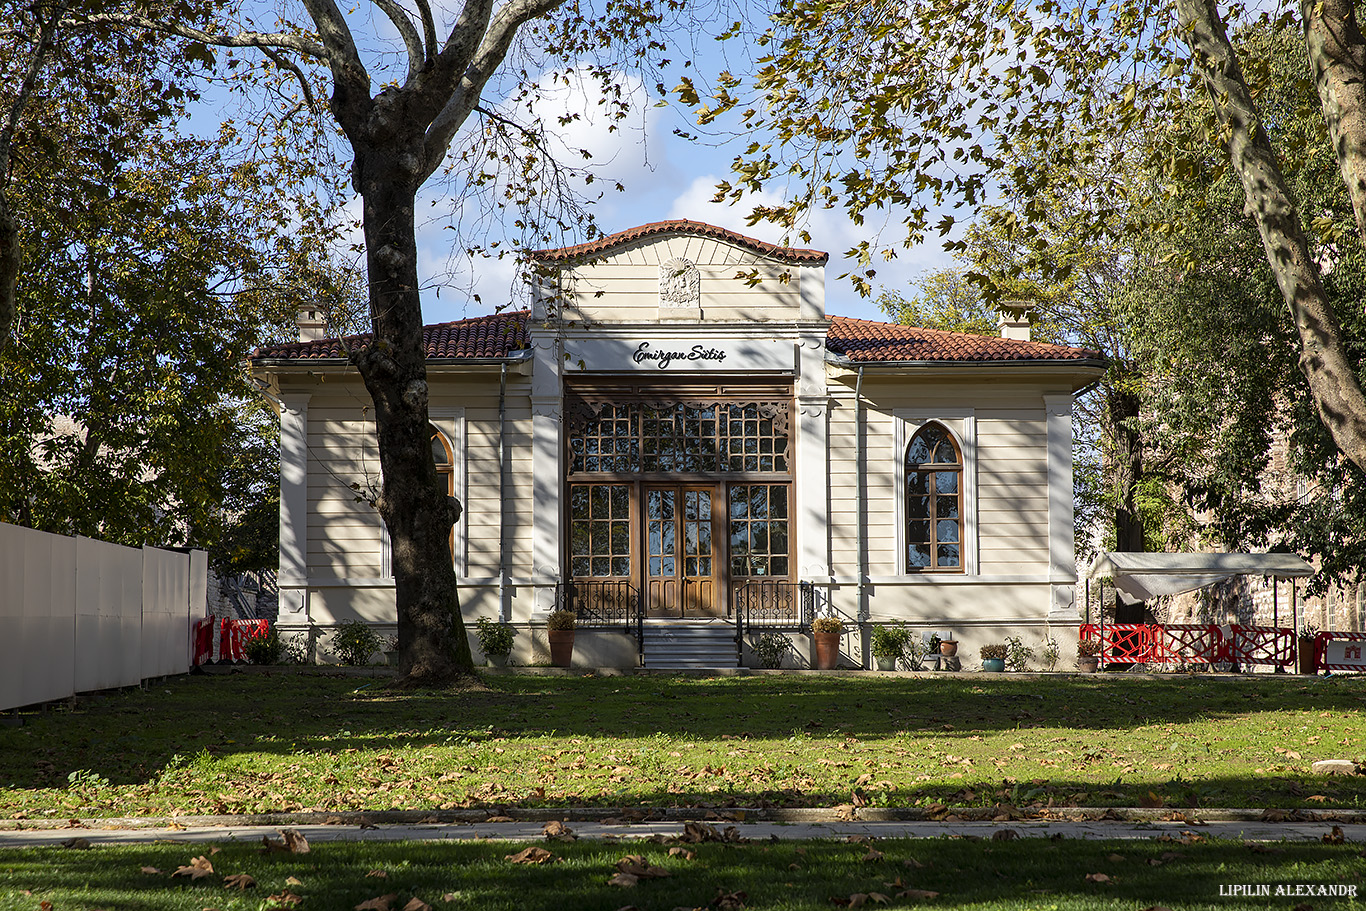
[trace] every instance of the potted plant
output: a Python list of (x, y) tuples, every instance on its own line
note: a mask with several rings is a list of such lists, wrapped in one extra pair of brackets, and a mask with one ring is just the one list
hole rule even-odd
[(1100, 643), (1092, 639), (1081, 639), (1078, 643), (1078, 669), (1086, 673), (1094, 673), (1098, 670), (1100, 647)]
[(484, 654), (490, 666), (497, 667), (506, 667), (515, 634), (514, 628), (506, 624), (492, 622), (488, 618), (480, 617), (477, 621), (477, 633), (480, 651)]
[(1057, 640), (1050, 636), (1045, 639), (1042, 650), (1041, 659), (1044, 669), (1051, 672), (1055, 670), (1060, 656), (1060, 646)]
[(272, 625), (265, 630), (259, 631), (253, 636), (244, 641), (244, 651), (247, 658), (252, 664), (261, 665), (272, 665), (280, 663), (283, 655), (283, 646), (276, 628)]
[(1301, 628), (1298, 636), (1297, 649), (1297, 672), (1301, 674), (1313, 675), (1317, 673), (1316, 650), (1319, 630), (1317, 626), (1311, 623), (1306, 623)]
[(1007, 645), (999, 643), (994, 643), (981, 646), (980, 653), (983, 671), (990, 672), (1004, 672), (1007, 654)]
[(833, 670), (837, 665), (839, 654), (839, 642), (844, 627), (839, 617), (821, 617), (812, 620), (812, 633), (815, 644), (814, 667), (820, 670)]
[(561, 609), (554, 612), (549, 617), (547, 625), (552, 664), (557, 667), (567, 667), (571, 666), (576, 624), (576, 616), (573, 611)]
[(898, 662), (905, 657), (905, 651), (910, 637), (908, 631), (901, 627), (888, 628), (878, 625), (873, 627), (871, 638), (871, 648), (879, 671), (895, 671)]
[(940, 639), (939, 644), (939, 652), (941, 656), (948, 657), (956, 656), (958, 647), (957, 641), (950, 639)]
[(940, 666), (940, 652), (939, 648), (942, 641), (938, 633), (930, 633), (925, 640), (924, 653), (925, 658), (930, 670), (938, 670)]
[(768, 669), (777, 669), (781, 667), (784, 655), (791, 649), (791, 644), (786, 635), (778, 633), (764, 633), (751, 643), (751, 649), (760, 662), (761, 667)]

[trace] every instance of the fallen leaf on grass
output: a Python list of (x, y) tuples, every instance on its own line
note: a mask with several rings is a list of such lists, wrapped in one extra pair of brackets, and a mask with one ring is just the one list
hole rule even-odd
[(204, 855), (192, 859), (189, 865), (181, 865), (171, 876), (189, 876), (193, 879), (197, 879), (211, 875), (214, 871), (212, 865)]
[(1285, 853), (1284, 849), (1271, 847), (1260, 843), (1252, 842), (1245, 842), (1245, 844), (1252, 852), (1261, 854), (1278, 855)]
[(377, 869), (369, 871), (364, 875), (368, 878), (370, 877), (377, 878), (387, 878), (388, 875), (386, 871)]
[(717, 895), (707, 907), (713, 908), (717, 911), (736, 911), (745, 907), (745, 902), (747, 898), (747, 893), (743, 891), (728, 893), (718, 887)]
[(87, 838), (76, 837), (61, 842), (61, 847), (69, 849), (86, 850), (91, 848), (91, 843)]
[(1160, 808), (1164, 806), (1164, 799), (1151, 790), (1145, 795), (1141, 795), (1139, 799), (1139, 806), (1145, 808)]
[(927, 901), (935, 899), (939, 897), (940, 893), (935, 891), (915, 889), (909, 889), (897, 892), (895, 897), (900, 898), (907, 898), (916, 901)]
[(508, 823), (514, 821), (512, 817), (504, 815), (495, 815), (488, 817), (485, 821), (488, 823)]
[(874, 862), (882, 860), (885, 856), (883, 852), (877, 850), (870, 846), (867, 847), (867, 853), (860, 859), (864, 862)]
[(1111, 877), (1103, 873), (1092, 873), (1085, 876), (1085, 882), (1106, 883), (1112, 882)]
[(1151, 906), (1147, 908), (1141, 910), (1143, 911), (1170, 911), (1172, 910), (1164, 906)]
[(1339, 845), (1345, 843), (1345, 837), (1340, 826), (1334, 825), (1329, 833), (1324, 834), (1321, 839), (1324, 844)]
[(572, 829), (560, 821), (553, 820), (545, 824), (543, 831), (544, 836), (549, 840), (570, 841), (576, 840), (577, 838)]
[(1113, 853), (1107, 856), (1107, 860), (1112, 863), (1121, 863), (1126, 861), (1125, 857), (1121, 855)]
[(1020, 837), (1016, 830), (1006, 828), (995, 831), (992, 836), (992, 841), (1005, 841), (1017, 839)]
[(695, 852), (685, 848), (675, 846), (670, 848), (668, 852), (669, 856), (678, 856), (682, 857), (686, 860), (694, 860), (696, 856)]
[(417, 897), (413, 897), (406, 905), (404, 905), (402, 911), (433, 911), (432, 906), (426, 903)]
[(150, 866), (141, 866), (141, 872), (145, 874), (160, 874), (162, 871), (158, 868)]
[(393, 900), (397, 898), (397, 894), (392, 893), (379, 896), (358, 904), (354, 907), (354, 911), (390, 911), (390, 905)]
[(225, 877), (224, 882), (226, 888), (235, 888), (239, 890), (243, 890), (255, 887), (256, 883), (253, 877), (248, 874), (242, 873), (230, 875)]
[(536, 846), (531, 846), (518, 853), (506, 855), (505, 860), (517, 864), (539, 864), (552, 863), (560, 859), (544, 848)]
[(621, 887), (633, 887), (637, 885), (639, 881), (639, 877), (626, 873), (618, 872), (611, 877), (606, 884)]
[(270, 902), (276, 902), (289, 905), (299, 905), (302, 901), (302, 897), (288, 890), (284, 890), (280, 893), (272, 895), (266, 900)]
[(309, 853), (311, 849), (305, 837), (295, 829), (280, 829), (281, 838), (277, 840), (266, 836), (262, 836), (263, 850), (268, 851), (276, 851), (300, 854)]
[(286, 885), (303, 885), (302, 881), (292, 875), (285, 880)]
[(903, 863), (904, 866), (916, 869), (922, 869), (927, 865), (910, 856)]
[(651, 864), (642, 855), (629, 855), (620, 859), (616, 864), (616, 868), (620, 873), (637, 878), (664, 878), (672, 875), (667, 869)]

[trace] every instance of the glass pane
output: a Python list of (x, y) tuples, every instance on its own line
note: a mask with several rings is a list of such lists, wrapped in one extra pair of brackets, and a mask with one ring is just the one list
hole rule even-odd
[(685, 557), (684, 566), (685, 564), (685, 575), (689, 577), (697, 577), (699, 574), (699, 567), (698, 558), (694, 556)]
[(959, 506), (959, 499), (955, 496), (940, 496), (936, 498), (936, 518), (942, 518), (955, 519), (959, 518), (958, 508)]
[(612, 560), (612, 575), (619, 576), (625, 576), (630, 575), (630, 561), (629, 557), (614, 557)]
[(942, 567), (956, 567), (960, 565), (958, 544), (952, 545), (939, 545), (937, 551), (938, 561), (938, 565)]
[(749, 503), (750, 501), (750, 513), (751, 517), (760, 519), (768, 517), (768, 488), (764, 486), (755, 486), (750, 489)]
[(699, 498), (696, 518), (700, 520), (710, 520), (711, 516), (711, 510), (712, 500), (710, 491), (698, 491)]
[(712, 553), (712, 531), (710, 523), (703, 523), (696, 526), (698, 542), (698, 553), (704, 555)]
[(958, 460), (957, 454), (951, 442), (946, 435), (941, 433), (933, 454), (933, 461), (936, 463), (956, 463)]
[(742, 519), (748, 516), (748, 488), (741, 486), (731, 486), (730, 491), (730, 518), (735, 519)]
[(928, 476), (920, 472), (908, 472), (906, 479), (906, 486), (908, 494), (917, 495), (923, 495), (928, 493)]
[(571, 555), (576, 557), (581, 556), (587, 556), (589, 553), (589, 534), (587, 528), (582, 525), (576, 524), (571, 528)]
[(592, 568), (591, 575), (596, 576), (605, 576), (610, 574), (610, 560), (606, 557), (598, 557), (596, 556), (591, 558), (591, 566)]
[(709, 578), (712, 574), (712, 559), (709, 555), (699, 558), (699, 571), (698, 575)]
[(685, 554), (690, 555), (694, 555), (699, 554), (698, 527), (695, 523), (689, 522), (684, 526), (685, 538)]
[(926, 520), (914, 520), (907, 523), (907, 541), (910, 543), (923, 543), (929, 541), (930, 523)]
[(575, 519), (586, 519), (588, 516), (588, 505), (589, 497), (588, 488), (580, 486), (571, 488), (571, 516)]
[(788, 515), (787, 504), (788, 493), (787, 488), (775, 486), (770, 488), (770, 514), (771, 518), (780, 519), (786, 519)]
[(590, 565), (588, 557), (574, 557), (571, 562), (573, 575), (579, 577), (588, 576)]
[(629, 518), (629, 488), (623, 485), (611, 487), (611, 496), (613, 517), (625, 519)]
[(610, 499), (609, 488), (605, 486), (595, 486), (591, 488), (591, 495), (590, 514), (592, 518), (610, 518)]
[(625, 554), (629, 552), (629, 523), (620, 521), (611, 523), (611, 549), (614, 554)]
[(446, 449), (440, 437), (434, 435), (431, 440), (431, 447), (434, 461), (437, 466), (445, 466), (449, 464)]
[(949, 494), (958, 492), (958, 473), (955, 471), (939, 471), (934, 474), (936, 492), (942, 494)]
[(672, 576), (676, 575), (676, 559), (672, 556), (663, 557), (662, 570), (662, 575), (667, 576)]
[(929, 515), (929, 498), (921, 496), (913, 496), (908, 498), (907, 506), (908, 518), (912, 520), (923, 519), (928, 519)]
[(953, 520), (938, 520), (936, 523), (936, 541), (941, 542), (958, 542), (958, 523)]
[(647, 495), (646, 510), (648, 518), (653, 519), (658, 519), (662, 518), (662, 493), (659, 491), (648, 491)]
[(769, 527), (770, 531), (769, 544), (771, 553), (775, 554), (786, 554), (788, 550), (787, 528), (785, 523), (772, 522)]
[(908, 567), (913, 568), (922, 568), (930, 565), (930, 556), (929, 545), (912, 543), (908, 545)]
[(774, 556), (771, 560), (771, 574), (779, 576), (784, 576), (788, 575), (788, 559), (785, 554), (778, 556)]
[(757, 553), (769, 553), (768, 523), (763, 522), (753, 522), (751, 528), (751, 533), (753, 544), (753, 550)]
[(924, 464), (928, 462), (930, 458), (930, 448), (927, 444), (924, 435), (919, 435), (913, 439), (907, 451), (906, 462), (907, 466), (914, 466)]
[(676, 533), (674, 524), (672, 522), (664, 523), (661, 529), (662, 533), (661, 553), (670, 555), (676, 552)]
[(653, 555), (661, 553), (662, 542), (661, 541), (661, 527), (659, 523), (655, 522), (651, 522), (648, 529), (648, 552)]
[(649, 574), (653, 577), (657, 577), (661, 575), (661, 568), (662, 564), (660, 558), (651, 556), (649, 560)]

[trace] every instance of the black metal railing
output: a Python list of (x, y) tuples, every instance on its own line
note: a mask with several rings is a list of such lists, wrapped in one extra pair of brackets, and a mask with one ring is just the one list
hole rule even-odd
[(636, 637), (638, 654), (643, 659), (643, 633), (644, 607), (640, 590), (627, 580), (574, 580), (567, 583), (569, 595), (569, 609), (575, 613), (578, 629), (618, 629)]
[(732, 603), (738, 638), (742, 637), (747, 629), (801, 630), (808, 621), (807, 591), (809, 585), (788, 580), (752, 579), (736, 582), (732, 589)]

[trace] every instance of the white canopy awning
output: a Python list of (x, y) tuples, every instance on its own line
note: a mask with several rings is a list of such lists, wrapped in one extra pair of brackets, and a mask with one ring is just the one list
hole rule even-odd
[(1270, 576), (1280, 578), (1308, 577), (1316, 572), (1311, 565), (1295, 554), (1273, 553), (1146, 553), (1108, 552), (1098, 556), (1087, 573), (1088, 578), (1111, 577), (1122, 598), (1129, 603), (1201, 589), (1227, 578), (1243, 575)]

